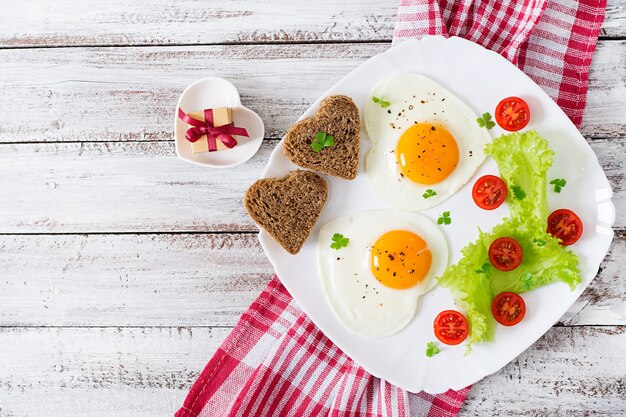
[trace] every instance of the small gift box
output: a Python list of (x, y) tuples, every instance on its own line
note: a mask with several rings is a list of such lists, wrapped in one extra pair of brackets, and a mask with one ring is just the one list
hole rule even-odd
[(223, 106), (222, 108), (206, 109), (201, 112), (194, 112), (186, 113), (179, 107), (179, 116), (189, 127), (185, 135), (186, 139), (191, 143), (191, 148), (193, 153), (211, 152), (230, 149), (237, 145), (237, 140), (233, 137), (234, 135), (248, 137), (248, 134), (245, 128), (235, 127), (232, 118), (232, 110)]

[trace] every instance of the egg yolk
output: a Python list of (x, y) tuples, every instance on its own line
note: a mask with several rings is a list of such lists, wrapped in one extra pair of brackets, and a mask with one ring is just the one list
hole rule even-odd
[(376, 241), (371, 251), (370, 260), (371, 270), (377, 280), (387, 287), (398, 289), (407, 289), (421, 282), (427, 275), (431, 265), (432, 255), (425, 241), (420, 237), (412, 232), (401, 230), (395, 230), (386, 233)]
[(417, 123), (406, 130), (399, 139), (396, 150), (397, 161), (401, 169), (402, 175), (417, 183), (427, 185), (439, 183), (449, 176), (458, 164), (459, 158), (459, 149), (456, 141), (447, 129), (428, 123)]

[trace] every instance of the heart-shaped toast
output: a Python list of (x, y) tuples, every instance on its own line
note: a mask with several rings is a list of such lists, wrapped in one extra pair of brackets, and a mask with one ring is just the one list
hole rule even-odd
[[(294, 124), (287, 133), (284, 139), (284, 153), (292, 162), (299, 166), (349, 180), (354, 179), (357, 175), (360, 152), (360, 119), (359, 110), (350, 97), (340, 95), (325, 98), (314, 116)], [(333, 136), (332, 140), (324, 145), (315, 146), (316, 136), (321, 133), (328, 137)]]
[(296, 170), (289, 172), (284, 178), (270, 178), (257, 180), (246, 192), (244, 198), (244, 205), (249, 214), (256, 223), (265, 230), (286, 250), (292, 254), (298, 253), (307, 238), (320, 215), (327, 199), (328, 193), (328, 187), (326, 181), (319, 175), (310, 171)]

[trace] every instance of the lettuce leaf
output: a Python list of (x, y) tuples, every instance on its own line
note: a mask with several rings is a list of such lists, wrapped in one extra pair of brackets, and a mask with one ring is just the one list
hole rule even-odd
[(489, 269), (487, 273), (491, 281), (491, 291), (494, 296), (504, 291), (521, 293), (558, 281), (564, 282), (573, 290), (582, 280), (578, 265), (578, 258), (574, 253), (559, 244), (559, 240), (537, 227), (534, 221), (523, 222), (516, 219), (505, 219), (503, 223), (497, 226), (488, 234), (481, 234), (480, 241), (487, 251), (493, 240), (502, 237), (512, 237), (518, 241), (522, 247), (523, 253), (523, 261), (519, 268), (508, 272), (500, 271), (494, 268)]
[[(506, 181), (508, 188), (507, 199), (512, 219), (526, 219), (532, 217), (539, 219), (546, 219), (548, 214), (548, 206), (546, 189), (547, 185), (547, 179), (546, 174), (552, 163), (554, 152), (548, 147), (548, 142), (539, 136), (535, 130), (525, 132), (502, 135), (485, 146), (485, 153), (492, 156), (497, 163), (501, 176)], [(521, 199), (516, 197), (516, 189), (521, 191), (526, 195)]]
[[(546, 173), (552, 163), (553, 152), (549, 149), (547, 141), (539, 136), (534, 130), (523, 133), (515, 133), (501, 136), (486, 146), (485, 152), (493, 157), (497, 163), (502, 177), (509, 187), (508, 200), (511, 217), (505, 219), (490, 232), (480, 232), (479, 237), (476, 241), (467, 245), (462, 251), (462, 258), (454, 265), (449, 266), (438, 280), (440, 285), (450, 290), (457, 305), (465, 309), (470, 326), (470, 351), (473, 343), (493, 340), (496, 324), (491, 312), (491, 302), (494, 296), (504, 291), (522, 293), (560, 280), (574, 289), (582, 280), (577, 257), (545, 231), (548, 212)], [(523, 262), (517, 269), (507, 272), (499, 271), (491, 266), (488, 256), (488, 248), (494, 240), (503, 236), (514, 237), (523, 248)], [(516, 198), (515, 193), (520, 197), (519, 188), (526, 194), (524, 198)], [(518, 192), (514, 193), (512, 187), (519, 187)]]
[(462, 251), (462, 257), (457, 264), (449, 266), (438, 280), (438, 284), (450, 289), (456, 304), (466, 310), (466, 316), (470, 324), (470, 342), (479, 342), (492, 340), (495, 330), (495, 322), (491, 315), (491, 308), (492, 294), (490, 277), (484, 272), (479, 272), (488, 260), (487, 249), (480, 238), (476, 242), (468, 244)]

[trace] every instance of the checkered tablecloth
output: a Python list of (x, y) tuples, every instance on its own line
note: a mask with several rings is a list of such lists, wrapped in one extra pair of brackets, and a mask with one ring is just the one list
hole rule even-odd
[[(209, 362), (192, 388), (176, 417), (293, 416), (348, 416), (449, 417), (457, 415), (469, 390), (451, 391), (435, 396), (424, 393), (409, 393), (369, 374), (340, 350), (318, 330), (297, 305), (275, 276), (258, 299), (253, 303)], [(581, 124), (588, 84), (588, 70), (604, 16), (605, 0), (472, 1), (468, 0), (401, 0), (393, 42), (430, 34), (464, 37), (500, 53), (524, 71), (554, 99), (577, 126)]]

